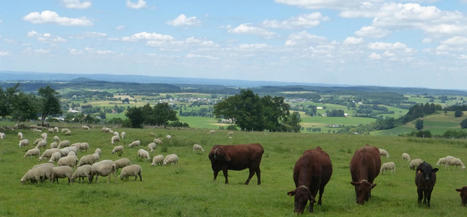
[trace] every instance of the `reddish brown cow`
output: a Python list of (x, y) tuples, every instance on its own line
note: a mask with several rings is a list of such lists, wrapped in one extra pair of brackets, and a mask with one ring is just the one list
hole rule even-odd
[(329, 181), (332, 174), (332, 164), (329, 155), (319, 147), (314, 149), (305, 151), (301, 157), (297, 161), (294, 168), (294, 172), (293, 176), (296, 188), (295, 190), (288, 192), (288, 195), (295, 196), (294, 211), (301, 214), (304, 210), (308, 201), (310, 201), (309, 210), (312, 213), (316, 195), (319, 189), (319, 196), (318, 205), (321, 205), (322, 201), (322, 196), (324, 192), (324, 188), (328, 181)]
[(356, 194), (356, 202), (359, 204), (363, 204), (371, 198), (371, 190), (377, 185), (373, 183), (375, 178), (379, 175), (381, 164), (380, 156), (378, 148), (366, 145), (355, 152), (353, 157), (350, 163), (350, 170), (352, 178), (351, 184), (354, 185)]
[(256, 173), (258, 182), (256, 183), (259, 185), (261, 184), (260, 171), (260, 164), (262, 156), (264, 152), (263, 147), (259, 144), (241, 144), (239, 145), (217, 145), (213, 146), (209, 154), (209, 158), (211, 161), (212, 168), (214, 175), (214, 180), (216, 180), (219, 171), (222, 170), (225, 178), (225, 183), (228, 184), (228, 170), (242, 170), (248, 168), (249, 170), (249, 174), (248, 178), (244, 184), (248, 184), (255, 173)]
[(462, 205), (465, 206), (467, 205), (467, 186), (464, 186), (464, 187), (460, 189), (456, 189), (456, 191), (460, 192), (460, 196), (462, 201)]

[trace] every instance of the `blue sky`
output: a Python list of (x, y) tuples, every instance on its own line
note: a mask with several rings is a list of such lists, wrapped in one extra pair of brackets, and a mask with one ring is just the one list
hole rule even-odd
[(466, 89), (467, 73), (467, 0), (280, 0), (236, 1), (177, 0), (16, 0), (0, 2), (0, 70), (70, 73), (82, 73), (137, 74), (144, 75), (282, 81), (361, 85), (401, 86)]

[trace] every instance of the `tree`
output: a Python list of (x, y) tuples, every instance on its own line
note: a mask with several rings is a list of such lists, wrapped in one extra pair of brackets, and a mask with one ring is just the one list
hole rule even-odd
[(289, 116), (285, 122), (286, 123), (284, 123), (288, 132), (300, 132), (301, 128), (300, 121), (301, 123), (301, 118), (299, 113), (297, 112), (293, 112), (293, 113), (289, 115)]
[(34, 95), (28, 94), (20, 93), (14, 97), (13, 107), (14, 109), (11, 114), (13, 120), (20, 121), (34, 120), (37, 119), (38, 111), (38, 104), (37, 99)]
[(467, 119), (465, 119), (460, 123), (461, 127), (462, 128), (464, 129), (467, 128)]
[(39, 107), (39, 111), (41, 115), (41, 122), (43, 126), (46, 118), (50, 115), (57, 115), (62, 114), (60, 103), (58, 96), (58, 94), (54, 89), (49, 86), (44, 87), (46, 88), (40, 88), (38, 91), (40, 97)]
[(19, 84), (16, 84), (15, 86), (8, 88), (4, 91), (3, 88), (0, 88), (0, 116), (5, 117), (11, 114), (14, 109), (14, 105), (15, 99), (17, 96)]
[(135, 128), (142, 128), (144, 120), (144, 114), (142, 110), (142, 108), (132, 107), (130, 109), (129, 107), (125, 115), (127, 116), (130, 122), (130, 127)]
[(460, 110), (456, 110), (454, 114), (455, 117), (462, 117), (463, 116), (463, 112)]
[(415, 123), (415, 126), (417, 130), (422, 130), (424, 127), (424, 121), (422, 119), (418, 119)]
[(157, 125), (158, 126), (167, 126), (168, 122), (171, 121), (177, 121), (178, 119), (176, 115), (176, 111), (175, 111), (166, 103), (159, 103), (154, 106), (152, 113), (151, 120), (153, 120), (153, 124)]

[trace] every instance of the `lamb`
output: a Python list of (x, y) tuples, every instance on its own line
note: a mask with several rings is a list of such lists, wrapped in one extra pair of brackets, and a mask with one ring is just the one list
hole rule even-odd
[(139, 149), (137, 153), (137, 156), (138, 158), (150, 160), (150, 157), (149, 152), (143, 149)]
[(121, 132), (121, 138), (123, 141), (126, 135), (126, 132)]
[(382, 165), (380, 170), (382, 175), (385, 171), (392, 171), (392, 173), (394, 173), (396, 169), (396, 166), (394, 162), (387, 162), (383, 164)]
[(418, 159), (414, 159), (410, 161), (409, 166), (410, 169), (415, 170), (418, 166), (424, 162), (422, 159), (416, 158)]
[(115, 163), (111, 160), (105, 160), (97, 162), (93, 164), (92, 163), (91, 172), (91, 181), (92, 181), (94, 176), (96, 176), (96, 183), (97, 181), (98, 176), (106, 176), (110, 177), (108, 179), (109, 183), (111, 180), (111, 173), (113, 173), (116, 171), (116, 167)]
[(410, 161), (411, 159), (410, 155), (407, 153), (402, 153), (402, 159), (405, 160)]
[(445, 156), (447, 157), (439, 158), (439, 159), (436, 164), (436, 165), (440, 166), (438, 165), (443, 165), (447, 166), (448, 165), (448, 161), (451, 159), (456, 158), (452, 156)]
[(463, 169), (465, 169), (466, 168), (463, 162), (458, 158), (452, 158), (448, 160), (447, 164), (450, 166), (457, 166), (455, 167), (459, 166)]
[(119, 137), (114, 135), (111, 139), (111, 144), (113, 145), (121, 140), (120, 139)]
[(177, 164), (178, 162), (178, 156), (175, 154), (170, 154), (166, 156), (163, 161), (163, 165), (172, 164)]
[(163, 143), (161, 139), (157, 138), (156, 138), (152, 141), (157, 144), (162, 144)]
[(58, 160), (57, 165), (60, 166), (64, 166), (75, 167), (78, 161), (76, 154), (71, 154), (75, 152), (71, 152), (65, 157), (63, 157)]
[(58, 161), (61, 157), (62, 155), (60, 151), (59, 151), (52, 153), (50, 158), (49, 161), (49, 162), (53, 163), (51, 162), (55, 162)]
[(29, 145), (29, 140), (27, 139), (22, 139), (21, 141), (20, 139), (19, 146), (20, 148), (25, 146)]
[(131, 161), (127, 158), (123, 158), (119, 159), (115, 161), (114, 162), (116, 166), (115, 168), (117, 173), (118, 171), (118, 169), (125, 167), (131, 164)]
[(55, 133), (59, 133), (59, 128), (58, 127), (54, 127), (54, 129)]
[(79, 161), (78, 166), (81, 166), (87, 164), (91, 165), (99, 160), (101, 152), (101, 149), (97, 148), (93, 154), (89, 154), (82, 157), (81, 158)]
[(91, 165), (85, 165), (78, 167), (72, 176), (71, 181), (74, 182), (76, 178), (79, 178), (80, 183), (84, 178), (88, 178), (88, 182), (91, 183)]
[(379, 148), (378, 149), (381, 156), (386, 156), (386, 158), (389, 158), (389, 154), (387, 150)]
[(57, 148), (58, 147), (58, 143), (55, 141), (50, 144), (50, 148)]
[(84, 126), (83, 124), (82, 129), (87, 130), (91, 129), (90, 128), (89, 126), (85, 125)]
[(42, 139), (46, 140), (48, 136), (47, 133), (42, 133), (41, 135)]
[(23, 133), (22, 132), (18, 132), (17, 136), (18, 134), (18, 139), (21, 140), (23, 140)]
[(40, 150), (37, 146), (34, 148), (29, 150), (24, 154), (24, 158), (25, 158), (29, 156), (39, 156), (40, 154)]
[(58, 152), (59, 152), (59, 149), (57, 148), (52, 148), (50, 149), (46, 149), (43, 153), (39, 158), (39, 162), (40, 161), (46, 158), (50, 158), (53, 153)]
[(72, 182), (71, 181), (72, 176), (73, 172), (72, 168), (68, 166), (59, 166), (57, 167), (53, 167), (52, 170), (52, 176), (51, 178), (52, 182), (56, 182), (57, 184), (59, 183), (58, 180), (60, 178), (68, 178), (68, 183)]
[(129, 148), (133, 147), (138, 146), (142, 143), (141, 142), (140, 140), (136, 140), (136, 141), (131, 142), (133, 143), (128, 144), (128, 147), (131, 147)]
[(193, 152), (204, 152), (204, 150), (202, 146), (198, 144), (194, 144), (193, 147)]
[(1, 140), (5, 139), (6, 135), (4, 134), (6, 133), (0, 132), (0, 139), (3, 139)]
[(151, 166), (152, 164), (152, 166), (161, 165), (163, 164), (164, 156), (162, 155), (156, 155), (158, 156), (154, 156), (152, 162)]
[(115, 146), (112, 151), (112, 154), (117, 153), (118, 156), (121, 156), (123, 154), (124, 146), (122, 145), (118, 145), (120, 146)]
[(157, 145), (156, 143), (152, 142), (153, 143), (149, 143), (147, 146), (150, 151), (151, 152), (152, 152), (156, 149)]
[(71, 145), (71, 142), (68, 140), (64, 140), (60, 142), (58, 146), (58, 148), (62, 148), (67, 147)]
[(42, 147), (46, 147), (47, 143), (46, 139), (42, 139), (37, 143), (37, 147), (40, 147), (38, 148)]
[(140, 179), (141, 182), (142, 180), (142, 169), (140, 165), (134, 164), (135, 165), (130, 165), (123, 168), (120, 175), (120, 179), (123, 180), (124, 178), (128, 179), (129, 176), (134, 176), (136, 182), (138, 175)]

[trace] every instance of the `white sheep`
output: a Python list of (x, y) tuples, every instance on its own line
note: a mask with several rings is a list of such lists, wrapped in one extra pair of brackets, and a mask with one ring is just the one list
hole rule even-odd
[(61, 178), (68, 178), (68, 183), (72, 182), (71, 181), (72, 176), (73, 172), (72, 168), (68, 166), (60, 166), (56, 167), (53, 167), (52, 170), (53, 171), (52, 176), (52, 182), (57, 182), (58, 184), (58, 179)]
[(118, 156), (121, 156), (123, 154), (124, 146), (122, 145), (118, 145), (120, 146), (115, 146), (112, 151), (112, 155), (113, 154), (117, 153)]
[(424, 162), (422, 159), (416, 158), (418, 159), (414, 159), (410, 161), (409, 166), (410, 169), (415, 170), (418, 166)]
[(0, 133), (0, 139), (3, 139), (1, 140), (5, 139), (6, 135), (5, 133), (1, 132)]
[(161, 165), (163, 164), (164, 157), (161, 153), (160, 155), (157, 155), (153, 157), (152, 164), (151, 164), (152, 166)]
[(229, 131), (227, 134), (229, 136), (231, 136), (235, 133), (233, 131)]
[(96, 183), (98, 179), (98, 176), (108, 176), (108, 180), (110, 183), (111, 179), (111, 173), (115, 173), (116, 171), (116, 167), (115, 163), (111, 160), (103, 160), (92, 164), (91, 171), (91, 181), (95, 175), (96, 177)]
[(126, 132), (121, 132), (121, 138), (123, 141), (126, 135)]
[(120, 138), (119, 132), (115, 131), (114, 130), (113, 135), (119, 137)]
[(71, 131), (69, 130), (64, 133), (66, 136), (70, 136), (71, 135)]
[(42, 147), (46, 147), (47, 146), (47, 142), (46, 139), (42, 139), (37, 143), (37, 147), (41, 148)]
[(82, 129), (87, 130), (91, 129), (90, 128), (89, 126), (85, 125), (84, 126), (83, 124)]
[(18, 132), (17, 136), (18, 134), (18, 139), (21, 140), (23, 140), (23, 133), (22, 132)]
[(42, 139), (46, 140), (48, 136), (47, 133), (42, 133), (41, 135)]
[(52, 163), (43, 163), (41, 164), (35, 165), (31, 168), (44, 167), (50, 167), (50, 168), (54, 167), (54, 164)]
[(21, 140), (20, 140), (19, 145), (20, 149), (22, 147), (28, 146), (26, 145), (29, 145), (29, 140), (27, 139), (23, 139)]
[(43, 140), (43, 138), (39, 138), (35, 140), (34, 139), (33, 145), (37, 145), (39, 142)]
[(156, 143), (152, 142), (153, 143), (149, 143), (147, 146), (150, 151), (151, 152), (152, 152), (156, 149), (157, 145)]
[(58, 143), (60, 143), (61, 139), (57, 136), (54, 136), (53, 139), (55, 141)]
[(89, 154), (82, 157), (81, 158), (79, 161), (78, 166), (86, 165), (87, 164), (91, 165), (99, 160), (101, 152), (101, 149), (97, 148), (93, 154)]
[(58, 146), (58, 142), (55, 141), (53, 142), (49, 145), (51, 149), (52, 148), (57, 148)]
[(111, 144), (113, 145), (121, 140), (120, 139), (119, 137), (114, 135), (114, 136), (111, 137)]
[(194, 144), (193, 147), (193, 152), (204, 152), (204, 150), (202, 146), (198, 144)]
[(178, 163), (178, 159), (179, 159), (177, 155), (175, 154), (170, 154), (166, 156), (163, 161), (163, 165), (172, 164), (176, 164)]
[(53, 171), (52, 170), (52, 166), (41, 164), (42, 165), (37, 165), (32, 168), (26, 172), (26, 173), (20, 180), (23, 184), (28, 181), (32, 183), (41, 182), (45, 181), (46, 179), (50, 179), (52, 175)]
[(162, 139), (156, 138), (152, 141), (157, 144), (161, 144), (164, 142), (161, 140)]
[(39, 156), (40, 154), (40, 149), (36, 146), (35, 148), (31, 149), (30, 149), (24, 154), (24, 158), (25, 158), (29, 156)]
[(386, 158), (389, 158), (389, 154), (387, 150), (380, 148), (378, 148), (379, 152), (381, 156), (386, 156)]
[(445, 157), (439, 158), (439, 159), (436, 164), (436, 165), (440, 166), (438, 165), (443, 165), (448, 166), (449, 159), (450, 160), (456, 158), (452, 156), (447, 156)]
[(396, 166), (394, 162), (387, 162), (383, 164), (382, 165), (380, 170), (382, 175), (385, 171), (392, 171), (390, 172), (394, 173), (396, 169)]
[(81, 142), (83, 143), (79, 143), (79, 150), (84, 151), (86, 151), (87, 152), (89, 148), (89, 144), (85, 142)]
[(119, 159), (115, 161), (114, 162), (116, 167), (115, 168), (117, 173), (118, 171), (118, 169), (125, 167), (131, 164), (131, 161), (127, 158), (123, 158)]
[(461, 160), (462, 159), (456, 158), (452, 158), (448, 160), (447, 164), (450, 166), (457, 166), (455, 167), (459, 166), (463, 169), (465, 169), (466, 168), (464, 164)]
[(88, 178), (88, 182), (91, 183), (91, 165), (84, 165), (79, 167), (78, 167), (73, 174), (72, 177), (71, 181), (74, 182), (75, 180), (75, 179), (79, 178), (80, 183), (84, 178)]
[(52, 153), (50, 158), (49, 161), (50, 162), (55, 162), (59, 160), (60, 159), (62, 155), (60, 151), (59, 151)]
[(135, 140), (137, 141), (134, 141), (129, 144), (128, 143), (128, 147), (131, 147), (129, 148), (139, 146), (141, 143), (141, 141), (139, 140)]
[(50, 158), (53, 153), (55, 152), (59, 152), (59, 149), (57, 148), (52, 148), (50, 149), (46, 149), (43, 153), (39, 158), (39, 161), (44, 160), (42, 159)]
[(55, 133), (59, 133), (59, 128), (58, 127), (54, 127), (54, 129)]
[(143, 159), (150, 160), (150, 156), (149, 152), (143, 149), (139, 149), (137, 153), (137, 157)]
[(402, 159), (405, 160), (410, 161), (411, 159), (410, 155), (407, 153), (402, 153)]
[(42, 131), (38, 129), (33, 129), (30, 131), (37, 133), (42, 133)]
[(62, 128), (61, 131), (61, 133), (63, 133), (67, 131), (71, 131), (67, 128)]
[(58, 166), (64, 166), (75, 167), (78, 161), (76, 154), (71, 154), (75, 152), (70, 152), (67, 156), (60, 158), (57, 163)]
[(67, 154), (72, 151), (76, 153), (78, 152), (78, 148), (75, 146), (71, 146), (67, 147), (60, 149), (60, 151), (62, 155), (63, 156), (69, 155)]
[(141, 182), (142, 180), (142, 169), (140, 165), (134, 164), (135, 165), (130, 165), (123, 168), (120, 174), (120, 179), (122, 180), (125, 178), (129, 179), (127, 178), (130, 176), (134, 176), (136, 182), (138, 175), (140, 179)]
[(69, 147), (71, 144), (72, 143), (68, 140), (64, 140), (62, 141), (58, 144), (58, 148), (60, 148)]
[(54, 133), (54, 128), (48, 128), (48, 132), (50, 133)]
[(171, 139), (173, 137), (170, 135), (166, 135), (167, 140), (168, 139)]

